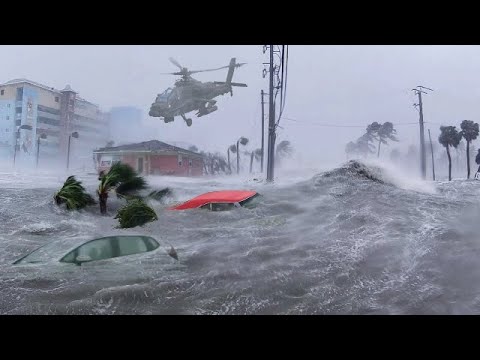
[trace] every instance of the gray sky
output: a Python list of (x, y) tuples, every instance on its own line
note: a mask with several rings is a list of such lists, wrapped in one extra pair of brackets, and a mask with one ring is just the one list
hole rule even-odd
[[(251, 139), (250, 149), (260, 147), (260, 89), (268, 90), (267, 78), (262, 78), (263, 63), (268, 61), (267, 54), (263, 54), (261, 45), (247, 46), (98, 46), (37, 46), (1, 46), (0, 66), (2, 70), (0, 82), (23, 77), (57, 88), (70, 84), (83, 98), (98, 104), (104, 111), (113, 106), (136, 106), (144, 110), (145, 124), (158, 130), (152, 136), (164, 141), (183, 141), (196, 144), (200, 149), (224, 151), (242, 135)], [(416, 98), (410, 90), (417, 85), (423, 85), (436, 90), (424, 98), (425, 120), (438, 124), (426, 124), (437, 141), (439, 124), (458, 125), (463, 118), (479, 121), (480, 95), (480, 46), (295, 46), (291, 45), (289, 59), (288, 97), (284, 116), (298, 121), (282, 119), (278, 140), (290, 140), (302, 159), (317, 162), (345, 160), (344, 147), (348, 141), (354, 140), (362, 134), (363, 128), (339, 128), (318, 126), (322, 124), (365, 126), (372, 122), (412, 123), (418, 121), (418, 114), (412, 105)], [(181, 118), (170, 124), (148, 117), (148, 111), (157, 94), (173, 84), (177, 77), (159, 74), (178, 70), (167, 60), (171, 56), (191, 70), (227, 66), (231, 57), (248, 64), (236, 70), (233, 81), (247, 83), (249, 88), (234, 88), (234, 96), (227, 95), (218, 98), (219, 111), (201, 118), (193, 117), (193, 126), (188, 129)], [(402, 144), (389, 146), (405, 148), (412, 143), (418, 144), (418, 125), (397, 125), (397, 131)], [(227, 69), (193, 76), (200, 81), (225, 81)]]

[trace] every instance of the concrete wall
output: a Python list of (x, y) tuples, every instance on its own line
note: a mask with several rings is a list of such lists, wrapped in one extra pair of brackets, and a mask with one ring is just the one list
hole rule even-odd
[[(0, 96), (0, 144), (6, 148), (13, 147), (14, 140), (15, 124), (15, 100), (4, 100)], [(7, 152), (11, 152), (10, 150)]]
[[(13, 84), (11, 85), (6, 85), (0, 86), (0, 90), (2, 90), (4, 90), (4, 95), (1, 95), (0, 96), (1, 101), (2, 100), (7, 99), (11, 99), (15, 100), (16, 96), (16, 91), (17, 87), (23, 86), (18, 84)], [(0, 92), (0, 93), (1, 94), (1, 91)]]

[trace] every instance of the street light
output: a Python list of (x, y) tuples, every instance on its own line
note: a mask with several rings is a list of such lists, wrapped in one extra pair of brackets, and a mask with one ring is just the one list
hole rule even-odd
[(79, 135), (78, 132), (74, 132), (69, 135), (68, 147), (67, 162), (67, 170), (69, 169), (69, 165), (70, 151), (71, 137), (79, 139)]
[(46, 139), (47, 137), (47, 135), (43, 133), (38, 137), (37, 143), (37, 147), (36, 164), (37, 169), (38, 167), (39, 157), (40, 143), (40, 139)]
[(30, 125), (22, 125), (17, 128), (15, 141), (14, 156), (14, 165), (15, 167), (16, 157), (17, 147), (18, 143), (18, 139), (20, 136), (20, 131), (21, 129), (28, 130), (32, 131), (32, 126)]

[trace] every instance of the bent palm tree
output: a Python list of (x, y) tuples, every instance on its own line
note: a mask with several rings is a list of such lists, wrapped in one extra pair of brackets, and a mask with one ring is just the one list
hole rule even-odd
[(132, 228), (137, 226), (141, 226), (149, 222), (152, 222), (159, 219), (154, 210), (141, 199), (132, 199), (127, 202), (127, 204), (118, 211), (115, 219), (119, 219), (119, 228)]
[(255, 151), (251, 152), (250, 157), (250, 175), (252, 172), (253, 168), (253, 164), (254, 158), (257, 162), (258, 161), (261, 159), (262, 154), (262, 150), (260, 149), (256, 149)]
[(110, 190), (115, 190), (118, 197), (126, 197), (130, 195), (135, 195), (140, 190), (147, 188), (147, 184), (144, 178), (137, 174), (130, 165), (121, 163), (115, 163), (106, 174), (104, 173), (100, 175), (100, 183), (97, 192), (99, 198), (100, 210), (101, 214), (106, 214), (107, 210), (107, 202)]
[(386, 122), (380, 126), (377, 130), (378, 142), (379, 142), (378, 149), (377, 157), (379, 158), (381, 145), (382, 143), (386, 145), (388, 145), (387, 139), (390, 140), (398, 142), (398, 139), (395, 137), (396, 131), (393, 126), (394, 125), (390, 122)]
[(440, 126), (441, 133), (438, 139), (441, 144), (446, 148), (448, 158), (449, 166), (449, 181), (451, 181), (451, 157), (449, 149), (450, 146), (457, 148), (462, 138), (462, 134), (457, 131), (455, 126)]
[(230, 152), (234, 154), (237, 152), (237, 146), (234, 144), (230, 146), (227, 151), (227, 155), (228, 167), (230, 174), (231, 172), (231, 167), (230, 156)]
[(81, 184), (81, 182), (76, 180), (74, 176), (69, 176), (62, 187), (54, 196), (55, 203), (58, 205), (65, 203), (68, 210), (78, 210), (83, 208), (89, 205), (94, 205), (95, 201), (92, 196), (85, 192), (85, 188)]
[(279, 157), (284, 158), (289, 156), (293, 153), (293, 149), (291, 145), (290, 141), (284, 140), (277, 145), (276, 150), (276, 156)]
[(237, 148), (237, 174), (239, 174), (240, 168), (240, 162), (239, 158), (240, 148), (239, 149), (240, 144), (244, 146), (245, 146), (248, 144), (249, 140), (248, 138), (242, 137), (237, 141), (236, 150)]
[(471, 178), (470, 177), (470, 160), (469, 149), (471, 141), (475, 140), (478, 137), (479, 133), (479, 124), (474, 122), (470, 120), (463, 120), (460, 126), (462, 130), (461, 129), (461, 134), (466, 141), (467, 168), (467, 179)]

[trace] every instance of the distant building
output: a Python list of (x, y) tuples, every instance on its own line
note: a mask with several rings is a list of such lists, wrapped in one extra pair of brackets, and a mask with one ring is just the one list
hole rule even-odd
[[(12, 155), (16, 144), (19, 157), (34, 159), (36, 155), (38, 137), (44, 134), (48, 137), (41, 141), (41, 151), (42, 157), (46, 156), (60, 158), (66, 158), (69, 135), (77, 131), (79, 135), (72, 145), (71, 154), (72, 158), (78, 158), (91, 156), (91, 151), (106, 143), (109, 137), (109, 127), (108, 120), (100, 110), (98, 106), (78, 96), (76, 92), (67, 85), (62, 91), (25, 79), (15, 79), (0, 85), (0, 151)], [(23, 125), (30, 125), (33, 130), (16, 130)]]
[(108, 170), (114, 162), (119, 162), (129, 164), (139, 173), (145, 175), (161, 175), (184, 176), (202, 176), (204, 165), (203, 158), (200, 154), (155, 140), (113, 147), (100, 148), (94, 152), (94, 157), (96, 161), (96, 167), (98, 172)]

